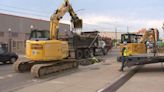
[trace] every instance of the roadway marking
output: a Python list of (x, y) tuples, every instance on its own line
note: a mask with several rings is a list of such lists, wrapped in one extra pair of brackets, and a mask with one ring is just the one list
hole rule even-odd
[(1, 76), (0, 75), (0, 80), (2, 80), (14, 77), (14, 74), (7, 74), (9, 75)]
[(3, 76), (0, 76), (0, 80), (5, 79)]
[(67, 84), (65, 82), (59, 81), (53, 81), (50, 83), (59, 84)]
[(38, 82), (38, 80), (37, 79), (33, 79), (32, 82)]
[(13, 74), (7, 74), (9, 75), (5, 75), (10, 78), (14, 76)]

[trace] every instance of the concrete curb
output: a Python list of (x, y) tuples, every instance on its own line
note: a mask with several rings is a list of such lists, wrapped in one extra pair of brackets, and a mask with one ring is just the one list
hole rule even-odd
[(143, 66), (139, 66), (135, 67), (132, 71), (131, 69), (130, 71), (126, 73), (121, 75), (118, 79), (114, 80), (113, 82), (109, 84), (105, 87), (97, 91), (98, 92), (115, 92), (124, 84), (139, 70), (137, 69), (139, 69)]

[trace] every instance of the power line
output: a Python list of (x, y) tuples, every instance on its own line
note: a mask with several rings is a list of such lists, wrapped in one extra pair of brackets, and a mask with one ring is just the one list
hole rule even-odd
[[(95, 27), (105, 29), (111, 29), (112, 27), (103, 27), (99, 25), (94, 24), (90, 24), (84, 23), (86, 25), (94, 26)], [(115, 27), (113, 27), (113, 28), (114, 28)]]
[(36, 16), (41, 17), (48, 18), (49, 16), (37, 14), (32, 13), (24, 12), (17, 11), (4, 9), (0, 8), (0, 10), (7, 12), (9, 12), (21, 14), (26, 14)]
[(13, 6), (9, 5), (0, 4), (0, 7), (5, 7), (12, 8), (13, 10), (13, 8), (21, 10), (25, 11), (24, 10), (31, 12), (34, 12), (37, 13), (35, 12), (42, 13), (40, 12), (45, 13), (48, 14), (46, 13), (50, 14), (52, 12), (42, 11), (41, 11), (30, 9), (18, 7)]
[[(41, 13), (39, 13), (44, 11), (38, 11), (31, 9), (27, 9), (13, 6), (8, 5), (0, 4), (0, 7), (5, 7), (14, 9), (12, 8), (14, 8), (18, 10), (22, 10), (20, 11), (19, 11), (4, 9), (0, 8), (0, 10), (4, 11), (7, 12), (5, 11), (14, 13), (25, 14), (32, 15), (40, 17), (49, 18), (49, 16), (45, 15), (46, 14), (45, 13), (49, 13), (51, 12), (44, 12), (44, 13), (44, 14)], [(114, 29), (115, 28), (113, 24), (113, 27), (108, 28), (110, 27), (103, 27), (99, 25), (89, 24), (85, 24), (88, 25), (103, 29), (109, 29), (107, 30), (112, 29)], [(81, 9), (77, 11), (83, 10), (85, 9)], [(40, 14), (35, 14), (38, 13)], [(112, 26), (111, 24), (110, 26)], [(94, 27), (93, 29), (95, 29)], [(24, 11), (25, 10), (27, 11)]]

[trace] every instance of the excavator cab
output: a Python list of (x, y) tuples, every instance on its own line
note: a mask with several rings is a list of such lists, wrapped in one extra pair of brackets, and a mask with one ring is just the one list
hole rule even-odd
[[(128, 34), (122, 34), (121, 37), (120, 52), (120, 56), (121, 54), (122, 48), (125, 47), (130, 51), (131, 55), (142, 54), (146, 53), (146, 47), (145, 43), (140, 43), (140, 41), (142, 37), (142, 35), (135, 34), (131, 33), (126, 33)], [(127, 44), (124, 44), (125, 43)]]
[[(117, 61), (121, 62), (119, 61), (121, 61), (122, 54), (122, 50), (125, 46), (127, 48), (130, 55), (145, 54), (146, 52), (146, 47), (145, 43), (140, 43), (140, 41), (142, 37), (142, 35), (140, 35), (132, 33), (128, 33), (126, 34), (122, 34), (121, 36), (120, 51), (120, 55), (117, 59)], [(127, 44), (124, 44), (125, 43)]]
[(42, 40), (49, 40), (49, 31), (45, 30), (32, 30), (30, 36), (30, 38), (28, 39), (33, 40), (39, 40), (37, 41)]
[(140, 39), (142, 36), (142, 35), (133, 34), (127, 33), (129, 34), (122, 34), (121, 37), (121, 43), (125, 43), (123, 42), (130, 43), (139, 43)]

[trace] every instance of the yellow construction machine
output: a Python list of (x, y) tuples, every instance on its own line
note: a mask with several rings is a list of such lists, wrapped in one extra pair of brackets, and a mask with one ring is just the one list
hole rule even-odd
[(74, 11), (69, 1), (70, 0), (65, 0), (64, 4), (58, 9), (56, 11), (51, 17), (50, 20), (50, 32), (44, 31), (39, 31), (35, 30), (31, 32), (31, 36), (29, 41), (28, 39), (26, 42), (26, 57), (30, 60), (28, 61), (18, 61), (13, 64), (15, 65), (13, 65), (16, 72), (23, 72), (31, 70), (31, 74), (35, 77), (41, 77), (41, 76), (56, 72), (72, 68), (74, 68), (78, 67), (78, 64), (76, 60), (77, 59), (71, 58), (68, 41), (65, 41), (58, 39), (59, 23), (60, 19), (68, 12), (70, 14), (71, 18), (71, 23), (73, 24), (73, 28), (76, 30), (77, 29), (82, 29), (82, 20), (80, 19), (79, 18)]
[[(141, 39), (140, 43), (144, 43), (148, 41), (152, 44), (153, 43), (152, 47), (153, 51), (154, 54), (142, 54), (136, 55), (138, 54), (134, 55), (125, 57), (125, 61), (124, 65), (125, 63), (124, 67), (129, 67), (139, 65), (151, 64), (158, 63), (163, 63), (164, 61), (164, 56), (159, 54), (160, 53), (156, 54), (158, 52), (157, 43), (155, 42), (159, 41), (159, 34), (158, 29), (154, 28), (149, 29), (151, 30), (145, 30), (144, 34), (141, 38)], [(163, 66), (162, 67), (163, 69)]]
[(120, 61), (122, 56), (121, 52), (123, 47), (126, 47), (127, 48), (130, 55), (134, 55), (145, 54), (147, 53), (147, 46), (146, 42), (148, 42), (148, 41), (152, 43), (153, 43), (153, 52), (156, 52), (156, 43), (159, 39), (158, 29), (154, 28), (150, 28), (149, 30), (143, 30), (144, 33), (142, 35), (140, 34), (130, 33), (122, 34), (121, 37), (120, 51), (120, 55), (117, 59), (117, 61)]

